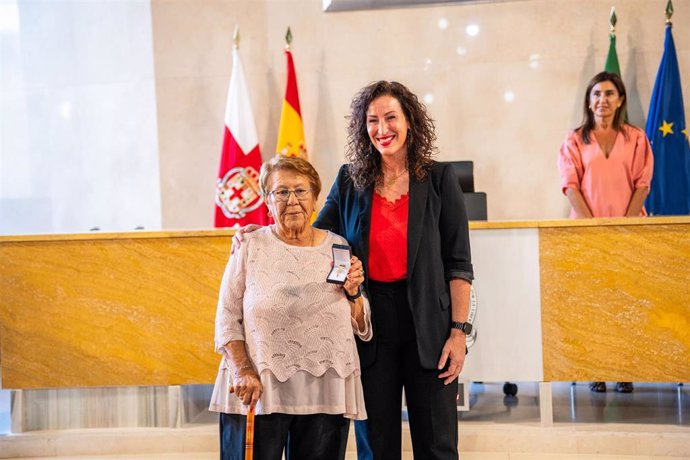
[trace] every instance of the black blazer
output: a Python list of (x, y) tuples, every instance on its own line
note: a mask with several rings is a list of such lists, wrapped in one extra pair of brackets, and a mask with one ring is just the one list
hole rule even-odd
[[(455, 174), (450, 165), (434, 162), (426, 179), (420, 182), (410, 177), (409, 196), (407, 281), (408, 297), (413, 316), (420, 360), (423, 368), (436, 369), (444, 343), (449, 336), (451, 317), (449, 283), (450, 278), (462, 278), (471, 282), (473, 278), (470, 249), (468, 224), (463, 196)], [(353, 252), (362, 262), (367, 274), (369, 266), (369, 239), (373, 193), (373, 184), (362, 191), (355, 190), (346, 164), (340, 170), (323, 207), (314, 225), (319, 228), (329, 230), (346, 238), (352, 247)], [(362, 366), (368, 366), (374, 362), (376, 355), (376, 318), (372, 311), (373, 339), (369, 342), (357, 341)]]

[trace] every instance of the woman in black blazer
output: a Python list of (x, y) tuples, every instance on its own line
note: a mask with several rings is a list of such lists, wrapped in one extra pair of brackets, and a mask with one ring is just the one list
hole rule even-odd
[(462, 193), (453, 169), (430, 158), (436, 152), (434, 125), (424, 106), (412, 92), (400, 83), (379, 81), (362, 89), (353, 99), (348, 132), (348, 164), (342, 167), (314, 226), (345, 236), (364, 266), (366, 277), (365, 288), (371, 304), (374, 339), (369, 342), (358, 341), (368, 419), (368, 439), (374, 459), (399, 459), (401, 455), (401, 408), (403, 387), (406, 397), (414, 457), (422, 459), (458, 459), (456, 380), (463, 366), (466, 352), (466, 334), (472, 330), (467, 322), (472, 272), (468, 225)]

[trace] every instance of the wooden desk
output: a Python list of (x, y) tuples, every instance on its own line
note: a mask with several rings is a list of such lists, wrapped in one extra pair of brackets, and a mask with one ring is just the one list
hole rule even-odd
[(479, 332), (477, 344), (471, 351), (463, 374), (468, 380), (487, 381), (596, 381), (690, 382), (690, 217), (657, 217), (523, 222), (497, 222), (473, 223), (471, 234), (479, 310), (476, 324)]
[(219, 285), (231, 244), (231, 231), (213, 231), (0, 237), (0, 328), (2, 387), (12, 389), (132, 385), (170, 385), (214, 382), (219, 359), (213, 349), (214, 320)]
[[(463, 378), (487, 381), (568, 381), (573, 380), (690, 381), (690, 217), (664, 218), (471, 223), (471, 234), (479, 310), (477, 319), (478, 339), (469, 356)], [(213, 351), (214, 316), (221, 275), (229, 253), (231, 232), (222, 230), (207, 231), (0, 237), (0, 362), (3, 388), (17, 389), (133, 385), (167, 385), (213, 383), (219, 358)]]

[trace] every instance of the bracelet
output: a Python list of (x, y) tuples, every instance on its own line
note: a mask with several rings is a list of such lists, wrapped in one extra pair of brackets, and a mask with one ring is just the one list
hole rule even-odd
[(358, 287), (358, 291), (355, 295), (351, 295), (346, 291), (345, 290), (345, 295), (348, 301), (353, 302), (360, 297), (361, 297), (362, 293), (361, 287)]

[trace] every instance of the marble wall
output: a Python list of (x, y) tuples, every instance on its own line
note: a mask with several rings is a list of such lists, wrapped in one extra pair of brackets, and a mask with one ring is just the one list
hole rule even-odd
[[(590, 77), (603, 68), (608, 46), (608, 15), (613, 4), (618, 14), (618, 52), (623, 76), (629, 90), (630, 120), (643, 127), (663, 46), (665, 0), (528, 0), (473, 4), (450, 4), (415, 8), (323, 13), (320, 0), (152, 0), (152, 10), (160, 154), (163, 226), (167, 228), (207, 227), (212, 225), (213, 195), (222, 139), (223, 114), (231, 66), (232, 33), (237, 23), (242, 31), (241, 53), (248, 81), (263, 157), (270, 158), (275, 147), (286, 73), (283, 50), (286, 27), (291, 26), (294, 37), (293, 48), (308, 148), (325, 184), (330, 184), (344, 159), (345, 121), (352, 95), (363, 86), (376, 79), (399, 79), (425, 99), (437, 123), (440, 160), (462, 159), (475, 161), (475, 188), (488, 193), (489, 219), (527, 219), (567, 217), (568, 204), (560, 192), (556, 161), (557, 151), (568, 129), (580, 124), (583, 90)], [(674, 32), (684, 85), (686, 108), (690, 109), (690, 6), (686, 1), (675, 1)]]
[(153, 46), (150, 3), (146, 0), (96, 1), (35, 1), (1, 0), (0, 5), (0, 234), (84, 232), (94, 227), (111, 231), (133, 230), (136, 226), (154, 230), (161, 228)]
[[(404, 82), (425, 99), (438, 127), (439, 160), (466, 159), (475, 161), (476, 188), (488, 193), (489, 219), (537, 219), (566, 217), (568, 205), (559, 188), (555, 154), (567, 130), (580, 123), (582, 90), (590, 76), (602, 68), (608, 45), (608, 15), (612, 4), (618, 11), (618, 50), (623, 76), (629, 88), (630, 121), (643, 126), (663, 45), (665, 0), (522, 0), (344, 12), (322, 12), (322, 0), (215, 0), (29, 1), (3, 0), (0, 4), (0, 47), (2, 54), (0, 97), (0, 233), (85, 231), (95, 226), (107, 230), (174, 228), (204, 228), (212, 226), (214, 188), (222, 139), (222, 122), (231, 67), (232, 35), (235, 25), (241, 26), (241, 48), (264, 159), (274, 152), (286, 73), (283, 45), (286, 26), (291, 26), (307, 144), (327, 189), (344, 157), (346, 115), (353, 93), (375, 79), (394, 79)], [(687, 105), (690, 99), (690, 4), (679, 0), (675, 2), (674, 31)]]

